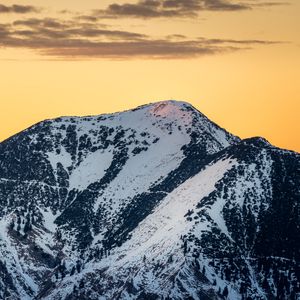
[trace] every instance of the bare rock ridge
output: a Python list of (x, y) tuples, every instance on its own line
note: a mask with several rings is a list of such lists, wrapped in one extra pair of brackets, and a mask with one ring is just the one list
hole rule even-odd
[(124, 112), (84, 117), (64, 117), (43, 121), (0, 143), (0, 299), (22, 300), (45, 299), (53, 300), (90, 299), (112, 300), (119, 299), (145, 300), (158, 299), (190, 300), (221, 299), (283, 299), (300, 300), (300, 154), (274, 147), (263, 138), (258, 137), (241, 140), (214, 123), (188, 103), (170, 100), (146, 105)]

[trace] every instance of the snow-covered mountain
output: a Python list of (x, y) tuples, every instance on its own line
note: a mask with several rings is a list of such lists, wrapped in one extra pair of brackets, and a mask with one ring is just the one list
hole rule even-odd
[(300, 299), (300, 154), (274, 147), (261, 137), (241, 140), (213, 123), (188, 103), (175, 101), (165, 101), (139, 107), (125, 112), (89, 117), (64, 117), (39, 123), (0, 144), (0, 299), (139, 299)]

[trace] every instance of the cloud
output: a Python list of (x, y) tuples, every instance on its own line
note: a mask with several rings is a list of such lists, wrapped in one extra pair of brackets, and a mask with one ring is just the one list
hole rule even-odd
[(175, 17), (179, 18), (188, 17), (196, 17), (200, 11), (206, 10), (233, 11), (250, 9), (251, 7), (247, 5), (233, 3), (228, 0), (141, 0), (135, 3), (125, 3), (121, 4), (115, 3), (111, 4), (104, 10), (94, 10), (94, 16), (105, 18), (132, 17), (137, 18), (156, 18), (169, 17), (167, 18)]
[(13, 23), (13, 25), (21, 25), (36, 28), (47, 28), (64, 29), (65, 27), (64, 23), (55, 19), (51, 18), (40, 18), (42, 19), (36, 18), (31, 18), (23, 20), (18, 20)]
[(292, 4), (289, 2), (259, 2), (255, 1), (257, 2), (251, 2), (251, 5), (253, 8), (258, 7), (269, 7), (276, 6), (288, 5)]
[(92, 16), (95, 16), (103, 18), (118, 18), (122, 17), (133, 18), (142, 18), (146, 19), (151, 18), (170, 18), (174, 17), (179, 18), (197, 17), (201, 11), (243, 11), (252, 9), (256, 7), (281, 5), (288, 4), (283, 2), (268, 2), (257, 0), (251, 0), (247, 1), (239, 0), (234, 1), (230, 0), (140, 0), (135, 3), (125, 3), (121, 4), (115, 3), (111, 4), (105, 9), (95, 10)]
[(218, 45), (219, 44), (231, 44), (250, 45), (262, 45), (281, 44), (285, 43), (287, 42), (276, 41), (258, 40), (244, 40), (226, 39), (206, 39), (202, 37), (197, 38), (201, 41), (205, 41), (205, 43), (210, 44)]
[[(134, 40), (147, 37), (146, 35), (137, 33), (119, 30), (111, 30), (103, 29), (103, 24), (95, 24), (72, 21), (61, 20), (50, 18), (32, 18), (28, 19), (15, 21), (12, 25), (14, 30), (12, 33), (12, 36), (18, 36), (24, 38), (33, 37), (46, 39), (47, 38), (58, 38), (62, 39), (69, 40), (76, 38), (100, 38), (121, 39)], [(19, 30), (20, 27), (25, 29)]]
[(251, 6), (249, 4), (241, 3), (236, 3), (230, 2), (226, 0), (203, 0), (203, 9), (207, 10), (220, 11), (231, 11), (246, 10), (251, 9)]
[[(249, 10), (258, 7), (266, 7), (291, 4), (287, 1), (283, 2), (274, 1), (255, 0), (139, 0), (135, 3), (113, 3), (109, 5), (104, 9), (96, 9), (92, 11), (92, 13), (80, 16), (81, 19), (91, 22), (97, 22), (101, 18), (141, 18), (145, 19), (154, 18), (184, 18), (197, 17), (201, 11), (240, 11)], [(8, 6), (9, 5), (0, 4), (0, 14), (8, 13), (23, 14), (40, 12), (41, 8), (29, 5), (21, 5), (15, 4)], [(64, 10), (59, 13), (68, 14), (72, 14), (72, 11), (68, 10)]]
[(19, 20), (9, 24), (0, 24), (0, 47), (30, 49), (42, 55), (66, 59), (115, 58), (119, 59), (140, 58), (188, 58), (236, 51), (249, 49), (256, 45), (264, 45), (278, 43), (273, 41), (221, 39), (195, 38), (191, 39), (185, 36), (176, 34), (160, 38), (156, 38), (143, 34), (128, 31), (103, 29), (101, 24), (73, 21), (75, 20), (62, 20), (50, 18), (28, 18), (30, 19)]
[(41, 10), (36, 7), (28, 5), (19, 5), (15, 4), (10, 6), (5, 6), (7, 5), (0, 4), (0, 13), (13, 13), (20, 14), (35, 13), (40, 11)]

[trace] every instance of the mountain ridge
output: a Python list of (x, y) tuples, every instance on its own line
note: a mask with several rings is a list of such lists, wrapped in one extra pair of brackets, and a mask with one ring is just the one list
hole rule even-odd
[(82, 117), (62, 117), (38, 123), (0, 144), (0, 224), (0, 298), (9, 299), (225, 299), (298, 299), (300, 291), (299, 241), (300, 157), (298, 153), (274, 147), (263, 138), (257, 137), (241, 140), (214, 123), (188, 103), (179, 101), (162, 101), (119, 113)]
[[(68, 115), (64, 115), (56, 117), (50, 118), (45, 119), (37, 122), (5, 139), (0, 142), (1, 143), (14, 137), (25, 131), (29, 130), (46, 122), (58, 121), (66, 119), (85, 119), (101, 117), (108, 117), (106, 118), (113, 117), (118, 116), (118, 115), (130, 112), (147, 108), (154, 108), (162, 104), (172, 104), (175, 106), (179, 106), (177, 107), (183, 106), (190, 107), (188, 108), (197, 112), (203, 117), (208, 120), (212, 123), (219, 127), (216, 123), (208, 119), (208, 117), (203, 114), (196, 108), (191, 104), (188, 102), (180, 100), (161, 100), (159, 101), (151, 102), (147, 104), (140, 105), (134, 108), (130, 108), (123, 111), (111, 112), (104, 113), (93, 115), (83, 115), (85, 116), (75, 115), (70, 116)], [(222, 128), (220, 128), (224, 130), (226, 129)]]

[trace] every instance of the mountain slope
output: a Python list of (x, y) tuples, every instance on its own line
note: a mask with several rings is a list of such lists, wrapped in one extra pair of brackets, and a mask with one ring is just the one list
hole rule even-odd
[(300, 163), (299, 154), (275, 148), (261, 138), (241, 140), (220, 128), (186, 102), (164, 101), (121, 113), (84, 118), (66, 117), (42, 122), (5, 141), (0, 144), (0, 200), (1, 210), (0, 253), (0, 290), (3, 298), (14, 299), (221, 299), (227, 295), (231, 299), (297, 299), (299, 295), (299, 248), (299, 203)]

